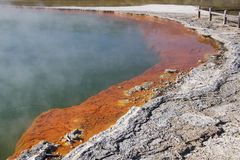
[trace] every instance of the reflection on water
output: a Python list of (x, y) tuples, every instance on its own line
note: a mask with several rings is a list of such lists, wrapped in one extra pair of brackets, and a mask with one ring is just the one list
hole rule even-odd
[(240, 9), (240, 1), (238, 0), (1, 0), (1, 3), (9, 3), (19, 5), (35, 5), (56, 6), (110, 6), (129, 5), (133, 5), (152, 4), (177, 4), (194, 5), (209, 6), (220, 9), (220, 8), (227, 9)]
[(0, 15), (0, 103), (0, 159), (4, 159), (12, 152), (17, 140), (21, 134), (31, 122), (33, 118), (42, 112), (54, 107), (63, 107), (78, 104), (90, 96), (95, 94), (113, 84), (130, 78), (142, 72), (157, 62), (152, 50), (145, 43), (139, 28), (138, 23), (132, 21), (88, 14), (66, 14), (55, 12), (50, 13), (27, 11), (12, 9), (6, 9), (0, 8)]

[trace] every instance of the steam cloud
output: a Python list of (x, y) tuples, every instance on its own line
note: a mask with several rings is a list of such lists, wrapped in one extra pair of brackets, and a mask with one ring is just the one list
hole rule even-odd
[(114, 19), (113, 17), (100, 17), (96, 15), (88, 14), (65, 14), (58, 12), (48, 12), (17, 9), (10, 7), (0, 8), (0, 114), (0, 159), (5, 159), (13, 150), (17, 140), (21, 134), (31, 122), (33, 118), (42, 112), (54, 107), (63, 107), (78, 104), (88, 97), (113, 84), (130, 78), (140, 73), (151, 66), (156, 62), (154, 56), (148, 53), (152, 51), (146, 45), (141, 34), (140, 34), (136, 23), (130, 21)]

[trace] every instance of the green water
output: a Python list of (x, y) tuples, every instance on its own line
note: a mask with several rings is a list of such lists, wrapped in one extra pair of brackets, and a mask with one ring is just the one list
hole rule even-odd
[(133, 5), (152, 4), (178, 4), (195, 5), (199, 5), (207, 7), (213, 7), (217, 9), (239, 10), (240, 8), (240, 0), (0, 0), (0, 2), (5, 3), (9, 3), (19, 5), (32, 5), (53, 6), (116, 6), (123, 5), (121, 6), (129, 5)]
[(39, 12), (0, 8), (0, 113), (0, 160), (4, 159), (12, 153), (17, 140), (23, 132), (29, 125), (36, 116), (42, 112), (55, 107), (64, 107), (79, 104), (84, 100), (113, 84), (129, 79), (139, 74), (157, 62), (157, 59), (152, 50), (146, 44), (142, 34), (139, 30), (139, 24), (128, 20), (123, 20), (110, 17), (102, 17), (92, 14), (72, 14)]

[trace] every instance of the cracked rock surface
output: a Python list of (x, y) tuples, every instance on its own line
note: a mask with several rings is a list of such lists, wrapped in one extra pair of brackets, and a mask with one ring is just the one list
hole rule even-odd
[(219, 25), (221, 21), (216, 19), (215, 21), (210, 23), (205, 20), (197, 20), (192, 17), (190, 18), (185, 15), (166, 15), (162, 14), (157, 16), (167, 17), (181, 22), (189, 27), (193, 28), (202, 34), (210, 36), (224, 44), (221, 55), (211, 59), (206, 63), (194, 69), (180, 81), (175, 86), (175, 90), (154, 99), (147, 103), (141, 108), (134, 107), (113, 126), (107, 130), (95, 136), (85, 143), (79, 146), (73, 150), (63, 158), (64, 160), (97, 159), (173, 159), (214, 159), (218, 160), (233, 159), (240, 159), (240, 62), (240, 31), (236, 28), (227, 27)]

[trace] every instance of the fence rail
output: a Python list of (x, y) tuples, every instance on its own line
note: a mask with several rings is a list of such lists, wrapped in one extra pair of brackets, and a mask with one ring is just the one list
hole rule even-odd
[[(224, 25), (228, 23), (226, 22), (230, 22), (237, 23), (237, 27), (240, 28), (240, 11), (238, 15), (238, 16), (231, 15), (227, 14), (227, 10), (223, 10), (223, 13), (216, 12), (212, 11), (212, 8), (210, 8), (208, 9), (209, 17), (209, 21), (213, 21), (212, 20), (213, 15), (222, 16), (223, 18), (223, 23)], [(198, 8), (198, 17), (200, 20), (201, 16), (201, 12), (204, 11), (206, 12), (206, 10), (201, 9), (200, 5)]]

